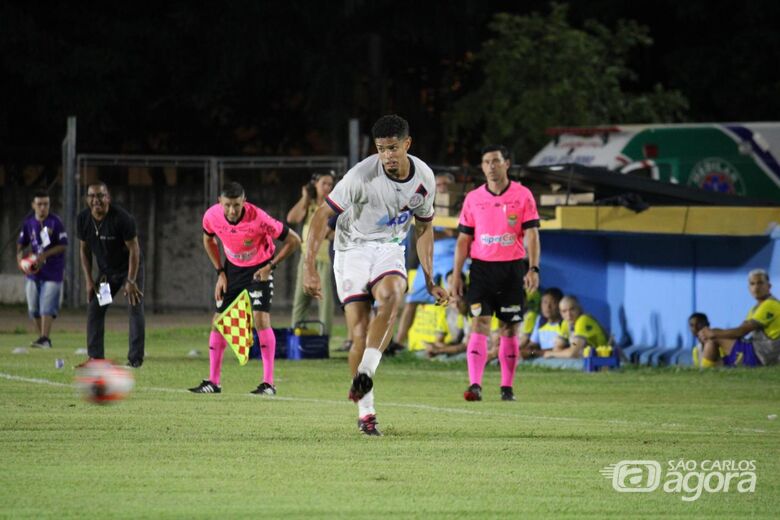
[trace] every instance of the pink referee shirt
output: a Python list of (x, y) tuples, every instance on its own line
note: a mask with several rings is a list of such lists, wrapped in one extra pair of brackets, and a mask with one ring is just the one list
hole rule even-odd
[(470, 257), (477, 260), (494, 262), (516, 260), (524, 258), (526, 253), (523, 244), (524, 229), (539, 227), (539, 218), (534, 198), (529, 190), (518, 182), (510, 181), (509, 187), (497, 196), (489, 192), (485, 184), (467, 194), (461, 212), (459, 222), (459, 231), (474, 236), (470, 251)]
[(260, 264), (271, 258), (275, 251), (274, 239), (283, 239), (282, 235), (285, 231), (285, 225), (251, 203), (244, 202), (244, 212), (240, 220), (235, 224), (230, 223), (225, 216), (222, 206), (218, 204), (211, 206), (204, 215), (202, 223), (204, 232), (211, 236), (216, 235), (221, 242), (228, 260), (234, 265), (242, 267), (253, 266)]

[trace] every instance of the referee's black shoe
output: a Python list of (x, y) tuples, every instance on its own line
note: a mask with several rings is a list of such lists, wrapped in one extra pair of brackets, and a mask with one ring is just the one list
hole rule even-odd
[(215, 384), (208, 380), (204, 380), (196, 387), (190, 388), (189, 391), (193, 393), (221, 393), (221, 387)]
[(500, 389), (501, 401), (515, 401), (516, 399), (511, 386), (501, 386)]
[(472, 384), (464, 393), (464, 399), (467, 401), (482, 401), (482, 389), (480, 385), (476, 384)]

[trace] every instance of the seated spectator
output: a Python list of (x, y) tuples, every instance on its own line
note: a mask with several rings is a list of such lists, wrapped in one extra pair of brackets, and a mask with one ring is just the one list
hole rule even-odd
[(749, 291), (758, 303), (750, 309), (744, 322), (736, 328), (725, 329), (705, 327), (699, 331), (698, 336), (703, 345), (702, 367), (708, 368), (722, 364), (726, 366), (755, 366), (776, 364), (780, 355), (780, 302), (770, 294), (771, 286), (768, 273), (762, 269), (751, 270), (748, 276)]
[(549, 350), (554, 348), (557, 338), (564, 334), (563, 320), (559, 310), (559, 305), (563, 295), (562, 291), (558, 288), (553, 287), (546, 290), (542, 294), (540, 307), (541, 313), (534, 321), (532, 330), (524, 346), (521, 336), (521, 345), (520, 354), (523, 359), (529, 359), (542, 356), (544, 351)]
[(553, 348), (544, 352), (544, 358), (583, 358), (583, 352), (586, 346), (593, 348), (607, 344), (607, 337), (603, 329), (596, 319), (589, 315), (584, 313), (577, 298), (573, 296), (564, 296), (559, 305), (561, 315), (565, 321), (562, 335), (558, 337)]
[[(470, 327), (468, 305), (463, 300), (456, 302), (451, 300), (444, 311), (439, 317), (436, 327), (436, 339), (432, 342), (424, 342), (427, 357), (432, 358), (441, 355), (453, 355), (465, 352), (466, 348), (466, 340)], [(446, 289), (450, 289), (453, 272), (449, 271), (446, 276)], [(461, 274), (464, 287), (466, 283), (465, 275)]]
[[(526, 298), (526, 308), (524, 312), (523, 319), (518, 335), (519, 343), (519, 351), (522, 358), (525, 358), (522, 353), (528, 350), (530, 343), (532, 334), (534, 327), (540, 316), (540, 311), (541, 295), (538, 289), (534, 289), (530, 291), (527, 288), (525, 292)], [(557, 311), (557, 303), (556, 305), (556, 313)]]
[(701, 367), (701, 362), (703, 350), (703, 345), (698, 339), (698, 334), (703, 328), (711, 326), (706, 314), (696, 312), (692, 314), (688, 319), (688, 324), (690, 332), (692, 333), (697, 342), (692, 351), (693, 366)]

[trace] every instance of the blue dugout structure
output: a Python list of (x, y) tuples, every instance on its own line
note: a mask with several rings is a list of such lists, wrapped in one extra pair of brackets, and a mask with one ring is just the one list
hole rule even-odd
[[(769, 272), (771, 280), (780, 284), (780, 229), (775, 228), (780, 219), (780, 208), (697, 208), (691, 212), (679, 207), (657, 207), (637, 215), (623, 208), (610, 208), (608, 212), (592, 207), (557, 207), (555, 220), (542, 222), (542, 287), (556, 286), (579, 299), (586, 313), (593, 315), (614, 337), (618, 346), (635, 361), (645, 364), (690, 364), (690, 351), (696, 342), (688, 330), (687, 319), (693, 312), (705, 312), (714, 327), (733, 327), (739, 325), (755, 302), (747, 290), (747, 274), (751, 269), (762, 268)], [(676, 215), (686, 219), (682, 224)]]

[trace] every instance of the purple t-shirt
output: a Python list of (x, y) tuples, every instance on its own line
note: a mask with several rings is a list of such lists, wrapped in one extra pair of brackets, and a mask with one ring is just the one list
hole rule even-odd
[[(68, 244), (67, 234), (61, 220), (57, 215), (50, 213), (43, 222), (39, 222), (33, 214), (23, 221), (22, 226), (17, 243), (24, 247), (31, 246), (32, 252), (37, 255), (55, 246)], [(65, 263), (65, 256), (63, 252), (49, 257), (38, 272), (27, 276), (30, 280), (41, 281), (49, 281), (62, 282)], [(49, 244), (44, 246), (45, 236), (48, 236)]]

